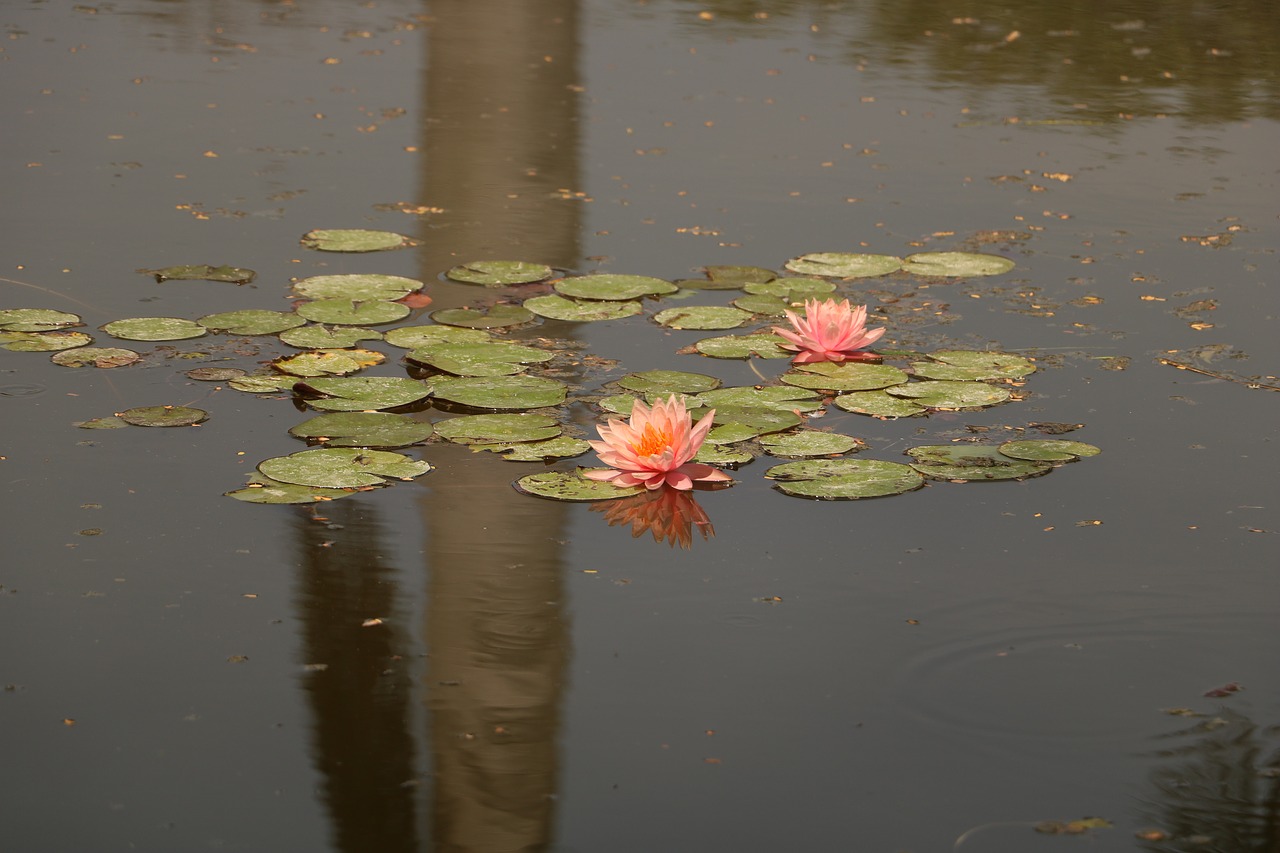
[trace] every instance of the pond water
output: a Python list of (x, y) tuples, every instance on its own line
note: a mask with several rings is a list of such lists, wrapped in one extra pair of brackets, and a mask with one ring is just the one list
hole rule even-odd
[[(78, 5), (22, 0), (1, 12), (0, 87), (6, 104), (1, 307), (75, 311), (98, 346), (132, 346), (142, 362), (112, 370), (55, 366), (44, 353), (0, 351), (4, 549), (0, 572), (0, 722), (6, 734), (0, 847), (14, 851), (778, 851), (1280, 851), (1280, 646), (1277, 249), (1280, 245), (1280, 14), (1271, 2), (1056, 4), (546, 0), (542, 3), (126, 0)], [(227, 498), (262, 460), (304, 449), (287, 431), (313, 414), (284, 395), (255, 396), (184, 376), (194, 366), (255, 368), (289, 348), (270, 338), (219, 335), (162, 344), (118, 342), (97, 327), (129, 316), (195, 317), (240, 309), (291, 310), (291, 278), (375, 272), (421, 279), (434, 303), (393, 325), (425, 324), (434, 309), (522, 300), (529, 290), (476, 288), (442, 279), (456, 263), (500, 258), (678, 281), (719, 263), (772, 269), (805, 252), (912, 253), (955, 249), (1005, 255), (1016, 269), (991, 278), (927, 279), (902, 274), (840, 283), (840, 293), (869, 304), (895, 349), (993, 349), (1033, 356), (1040, 368), (1005, 406), (883, 421), (829, 407), (810, 425), (862, 438), (862, 457), (899, 462), (914, 445), (1041, 436), (1029, 423), (1082, 424), (1067, 436), (1103, 452), (1024, 482), (947, 483), (873, 501), (804, 501), (773, 489), (766, 455), (734, 471), (734, 487), (695, 495), (710, 525), (670, 523), (690, 506), (614, 511), (520, 495), (511, 481), (542, 468), (436, 440), (403, 451), (436, 467), (413, 481), (310, 507), (252, 505)], [(646, 303), (644, 316), (592, 324), (540, 321), (508, 337), (578, 342), (558, 374), (575, 385), (563, 419), (593, 438), (602, 384), (633, 370), (709, 372), (730, 385), (772, 384), (786, 361), (713, 359), (680, 351), (715, 333), (662, 329), (650, 316), (669, 305), (725, 305), (740, 292), (701, 291)], [(401, 251), (338, 255), (299, 246), (302, 233), (334, 227), (399, 231), (418, 243)], [(90, 431), (74, 426), (133, 406), (194, 405), (210, 413), (200, 427)], [(135, 270), (206, 262), (254, 269), (252, 284), (156, 280)], [(370, 375), (406, 376), (400, 349), (374, 342), (389, 358)], [(438, 422), (456, 414), (437, 404), (414, 417)]]

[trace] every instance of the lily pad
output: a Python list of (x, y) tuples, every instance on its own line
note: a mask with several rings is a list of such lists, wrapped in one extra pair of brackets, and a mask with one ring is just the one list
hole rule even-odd
[(717, 407), (714, 421), (715, 425), (705, 439), (712, 444), (731, 444), (766, 434), (779, 432), (798, 426), (803, 422), (800, 416), (791, 411), (773, 411), (757, 408), (745, 409), (725, 406)]
[(1020, 379), (1036, 371), (1036, 366), (1029, 360), (1020, 356), (1000, 352), (947, 350), (931, 353), (929, 357), (936, 363), (924, 362), (912, 362), (916, 375), (929, 379), (970, 381), (975, 380)]
[(385, 360), (385, 355), (379, 352), (365, 349), (335, 349), (331, 350), (316, 350), (276, 359), (271, 365), (280, 372), (300, 377), (345, 376), (358, 372), (364, 368), (378, 364)]
[(411, 309), (401, 303), (389, 301), (372, 301), (362, 302), (343, 299), (325, 299), (302, 304), (297, 309), (297, 314), (305, 319), (324, 324), (358, 326), (383, 324), (397, 321), (411, 314)]
[(423, 282), (405, 277), (381, 274), (338, 274), (316, 276), (302, 279), (293, 283), (293, 289), (303, 297), (314, 300), (339, 299), (358, 302), (377, 301), (395, 301), (422, 288)]
[(712, 390), (698, 394), (695, 399), (698, 404), (719, 409), (729, 407), (737, 409), (758, 409), (789, 412), (797, 410), (806, 412), (821, 409), (823, 405), (821, 398), (808, 390), (785, 386), (767, 386), (758, 388), (746, 386), (735, 386)]
[(487, 329), (521, 325), (532, 321), (535, 315), (527, 309), (518, 305), (497, 304), (484, 311), (468, 308), (457, 308), (437, 310), (430, 315), (432, 320), (441, 324), (472, 329)]
[(506, 410), (521, 410), (558, 405), (563, 402), (567, 394), (567, 385), (552, 379), (523, 375), (506, 377), (448, 377), (434, 378), (432, 382), (432, 393), (437, 398), (469, 407)]
[(729, 445), (714, 444), (706, 441), (700, 448), (693, 461), (718, 466), (737, 466), (749, 463), (755, 458), (753, 454), (740, 448)]
[(440, 344), (413, 350), (407, 357), (409, 361), (460, 376), (499, 376), (519, 374), (525, 370), (524, 365), (548, 361), (554, 357), (553, 353), (544, 350), (503, 342)]
[(392, 232), (357, 229), (322, 229), (309, 231), (301, 237), (301, 242), (304, 246), (317, 250), (335, 252), (368, 252), (403, 248), (416, 244), (411, 238)]
[(788, 302), (777, 296), (761, 294), (743, 296), (733, 300), (732, 304), (736, 307), (756, 314), (777, 317), (783, 316), (786, 310), (791, 307)]
[(268, 394), (292, 391), (293, 387), (298, 381), (297, 377), (288, 375), (259, 373), (244, 376), (234, 379), (228, 380), (228, 387), (247, 393)]
[(50, 309), (0, 309), (0, 330), (19, 332), (38, 332), (53, 331), (81, 323), (81, 319), (78, 315)]
[(795, 496), (829, 500), (858, 499), (902, 494), (921, 487), (924, 481), (922, 475), (907, 465), (870, 459), (835, 459), (831, 460), (809, 460), (781, 464), (768, 469), (764, 476), (777, 482), (776, 487), (784, 493)]
[(245, 370), (238, 368), (201, 367), (186, 371), (184, 375), (191, 379), (198, 381), (212, 381), (219, 382), (242, 378), (248, 374)]
[(830, 295), (836, 288), (835, 284), (827, 280), (803, 277), (776, 278), (768, 282), (748, 284), (745, 288), (747, 294), (775, 296), (789, 303), (802, 302), (807, 299), (821, 299)]
[(871, 277), (877, 277), (898, 271), (902, 266), (903, 260), (897, 257), (873, 254), (847, 253), (809, 253), (786, 262), (786, 268), (802, 275), (812, 275), (845, 279)]
[(471, 444), (472, 449), (497, 452), (507, 461), (520, 462), (540, 462), (560, 458), (570, 458), (582, 455), (591, 450), (590, 444), (582, 439), (565, 436), (558, 437), (542, 441), (521, 442), (512, 444)]
[(916, 416), (927, 413), (927, 409), (911, 400), (890, 396), (884, 390), (870, 390), (838, 395), (833, 401), (835, 406), (845, 411), (862, 414), (884, 419)]
[(908, 398), (927, 408), (952, 410), (987, 407), (1007, 401), (1011, 396), (1008, 389), (979, 382), (955, 381), (939, 381), (910, 382), (886, 388), (886, 393), (895, 396)]
[(425, 441), (435, 432), (432, 424), (403, 415), (383, 412), (340, 412), (316, 416), (290, 429), (290, 435), (334, 447), (358, 447), (381, 448), (411, 446)]
[(114, 337), (126, 340), (153, 341), (179, 340), (196, 338), (207, 334), (207, 329), (194, 321), (177, 318), (144, 317), (118, 320), (107, 323), (99, 328)]
[(208, 418), (208, 413), (200, 409), (182, 406), (151, 406), (149, 407), (135, 407), (115, 414), (122, 420), (131, 425), (147, 427), (171, 427), (188, 426), (203, 422)]
[(522, 284), (542, 281), (554, 275), (554, 270), (550, 267), (542, 264), (519, 261), (477, 261), (453, 267), (445, 275), (453, 281), (486, 286), (498, 286)]
[(453, 442), (465, 444), (507, 444), (547, 440), (559, 436), (563, 430), (554, 418), (539, 414), (522, 413), (518, 414), (490, 414), (463, 416), (441, 421), (435, 425), (436, 433)]
[(678, 288), (669, 282), (661, 279), (635, 275), (597, 274), (585, 276), (564, 278), (554, 284), (554, 289), (562, 295), (576, 298), (611, 301), (631, 300), (641, 297), (667, 294), (676, 292)]
[(250, 283), (256, 276), (255, 270), (224, 265), (214, 266), (206, 264), (182, 265), (156, 269), (138, 269), (137, 272), (154, 276), (157, 284), (168, 280), (202, 280), (233, 283), (239, 285)]
[(1053, 466), (1046, 462), (1016, 460), (1002, 454), (997, 447), (986, 445), (955, 445), (919, 446), (905, 452), (916, 461), (910, 466), (931, 479), (968, 481), (1022, 479), (1047, 473)]
[(4, 339), (0, 346), (8, 350), (26, 352), (53, 352), (83, 347), (93, 342), (93, 338), (81, 331), (14, 332), (4, 332)]
[(80, 422), (74, 422), (73, 425), (79, 428), (88, 429), (114, 429), (127, 428), (128, 424), (117, 416), (94, 418)]
[(106, 369), (130, 365), (140, 360), (140, 354), (131, 350), (120, 348), (84, 347), (57, 352), (50, 359), (56, 364), (68, 367), (82, 367), (89, 366)]
[(462, 328), (443, 325), (428, 325), (404, 327), (388, 330), (384, 336), (387, 343), (406, 349), (417, 349), (444, 343), (483, 343), (493, 339), (491, 335), (483, 330)]
[(612, 302), (575, 300), (552, 294), (535, 297), (525, 300), (523, 304), (526, 309), (546, 318), (572, 322), (589, 322), (619, 319), (641, 313), (642, 307), (639, 302), (627, 300)]
[(768, 359), (790, 358), (795, 354), (779, 346), (786, 341), (777, 335), (766, 333), (764, 334), (733, 335), (709, 338), (698, 341), (694, 346), (697, 351), (704, 355), (715, 358), (747, 359), (753, 357)]
[(654, 317), (655, 322), (666, 327), (674, 329), (713, 330), (734, 328), (743, 325), (754, 317), (752, 313), (738, 308), (726, 306), (691, 306), (666, 309), (658, 312)]
[(721, 379), (705, 374), (665, 370), (652, 370), (625, 375), (614, 383), (622, 388), (642, 394), (695, 394), (717, 388), (721, 385)]
[(856, 438), (840, 434), (808, 429), (760, 437), (760, 442), (767, 452), (774, 456), (796, 457), (823, 456), (841, 454), (865, 448), (865, 444)]
[(385, 478), (411, 479), (433, 470), (430, 464), (395, 452), (357, 448), (323, 448), (302, 451), (285, 456), (265, 460), (257, 466), (260, 473), (280, 482), (311, 487), (336, 488), (352, 488), (381, 485), (386, 482)]
[(332, 328), (320, 325), (307, 325), (286, 330), (280, 333), (280, 340), (290, 346), (309, 349), (339, 349), (352, 347), (363, 340), (379, 340), (383, 338), (382, 332), (355, 326), (343, 326)]
[(206, 315), (195, 321), (211, 331), (246, 336), (276, 334), (286, 330), (304, 325), (306, 321), (296, 314), (267, 310), (256, 310), (252, 309)]
[(1093, 445), (1077, 441), (1054, 439), (1026, 439), (1006, 442), (997, 448), (1001, 454), (1020, 460), (1054, 462), (1070, 462), (1082, 457), (1093, 456), (1101, 452), (1100, 448)]
[(841, 391), (858, 391), (877, 390), (905, 383), (910, 379), (904, 371), (888, 365), (851, 362), (836, 363), (830, 362), (814, 362), (796, 365), (793, 370), (779, 377), (786, 384), (814, 390)]
[(713, 265), (705, 268), (708, 279), (718, 283), (734, 283), (740, 286), (745, 284), (767, 282), (776, 278), (777, 274), (772, 270), (754, 266), (724, 265)]
[(615, 499), (641, 493), (645, 490), (643, 486), (621, 487), (608, 482), (597, 481), (588, 479), (575, 472), (545, 471), (519, 478), (513, 485), (517, 490), (526, 494), (562, 501), (591, 501)]
[(628, 416), (632, 413), (633, 407), (637, 397), (629, 394), (609, 396), (597, 401), (597, 405), (606, 412), (621, 414)]
[(426, 398), (432, 391), (430, 386), (412, 379), (397, 377), (340, 377), (312, 379), (295, 384), (294, 389), (300, 393), (326, 395), (319, 398), (309, 398), (306, 402), (314, 408), (329, 411), (352, 411), (389, 409), (410, 404)]
[(996, 275), (1007, 272), (1015, 267), (1015, 263), (1003, 257), (989, 254), (960, 252), (933, 252), (909, 255), (903, 262), (902, 267), (904, 271), (915, 275), (939, 277), (970, 277)]
[(353, 489), (339, 489), (321, 488), (284, 483), (275, 480), (255, 472), (250, 478), (245, 487), (225, 493), (224, 495), (244, 502), (260, 504), (301, 504), (340, 499), (359, 492)]

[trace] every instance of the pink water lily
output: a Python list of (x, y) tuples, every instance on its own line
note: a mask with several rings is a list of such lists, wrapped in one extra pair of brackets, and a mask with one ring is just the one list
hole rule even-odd
[(608, 481), (623, 487), (642, 485), (651, 490), (660, 488), (665, 484), (681, 490), (691, 489), (694, 482), (723, 482), (731, 479), (727, 474), (709, 465), (691, 462), (712, 426), (713, 409), (693, 425), (683, 400), (673, 395), (666, 402), (658, 401), (650, 408), (639, 400), (635, 400), (629, 421), (612, 420), (597, 427), (602, 440), (589, 442), (603, 463), (612, 469), (583, 470), (583, 476), (593, 480)]
[(847, 299), (837, 302), (834, 298), (823, 301), (812, 299), (805, 302), (805, 315), (801, 317), (789, 310), (784, 313), (794, 329), (774, 327), (773, 332), (789, 341), (781, 347), (798, 353), (793, 359), (793, 363), (828, 362), (839, 362), (864, 357), (857, 351), (870, 346), (886, 332), (882, 327), (868, 330), (866, 326), (867, 308), (863, 305), (852, 307)]

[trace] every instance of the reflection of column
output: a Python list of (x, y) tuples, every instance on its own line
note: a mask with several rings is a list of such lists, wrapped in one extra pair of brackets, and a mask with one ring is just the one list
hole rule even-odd
[[(569, 638), (562, 611), (560, 546), (565, 506), (517, 494), (510, 485), (522, 466), (459, 448), (453, 465), (440, 456), (442, 469), (425, 491), (422, 509), (426, 528), (430, 581), (425, 621), (429, 661), (427, 688), (433, 755), (432, 836), (435, 850), (495, 853), (544, 849), (551, 841), (557, 778), (557, 733)], [(430, 0), (420, 203), (446, 210), (431, 216), (422, 234), (423, 279), (431, 280), (455, 263), (489, 259), (527, 260), (572, 268), (578, 263), (579, 203), (562, 199), (556, 191), (577, 186), (576, 0), (543, 0), (537, 3), (498, 3), (473, 0)], [(444, 283), (431, 286), (436, 307), (472, 302), (493, 292)]]

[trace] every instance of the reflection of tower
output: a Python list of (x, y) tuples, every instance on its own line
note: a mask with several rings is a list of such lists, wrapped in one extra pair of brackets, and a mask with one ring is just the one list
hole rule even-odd
[[(541, 850), (551, 841), (556, 790), (559, 707), (569, 643), (562, 610), (560, 545), (566, 512), (562, 505), (517, 494), (509, 484), (520, 472), (511, 462), (458, 449), (455, 466), (438, 456), (442, 471), (428, 486), (422, 506), (430, 580), (425, 621), (429, 661), (427, 688), (433, 755), (432, 836), (435, 850), (491, 852)], [(470, 0), (430, 0), (420, 203), (446, 210), (431, 217), (421, 236), (422, 278), (431, 281), (455, 263), (489, 259), (529, 260), (572, 269), (578, 263), (579, 203), (563, 199), (557, 191), (577, 185), (576, 0), (547, 0), (537, 3), (493, 3)], [(436, 307), (467, 303), (489, 294), (474, 287), (441, 283), (431, 286)]]

